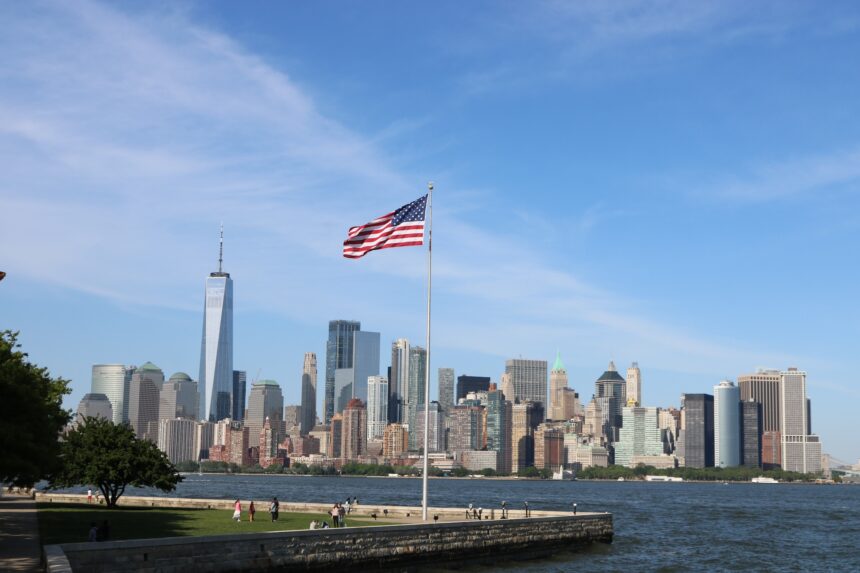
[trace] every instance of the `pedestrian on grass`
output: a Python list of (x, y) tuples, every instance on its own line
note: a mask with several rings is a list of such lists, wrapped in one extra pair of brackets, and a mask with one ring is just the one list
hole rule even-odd
[(339, 522), (340, 527), (344, 527), (346, 526), (345, 519), (346, 511), (343, 505), (338, 504), (338, 508)]
[(95, 522), (91, 522), (90, 529), (88, 535), (88, 542), (96, 542), (98, 538), (98, 528)]
[(88, 489), (87, 492), (87, 501), (89, 504), (93, 503), (93, 493), (92, 489)]
[(274, 522), (278, 521), (279, 503), (277, 497), (273, 497), (269, 510), (271, 515), (271, 521)]
[(234, 512), (232, 518), (235, 521), (239, 522), (241, 518), (241, 503), (239, 499), (237, 499), (234, 504)]
[(253, 501), (250, 501), (248, 510), (249, 516), (249, 522), (253, 522), (255, 517), (256, 509)]
[(350, 513), (351, 509), (350, 498), (347, 498), (347, 500), (344, 507), (347, 515)]
[(329, 512), (329, 514), (332, 518), (332, 525), (335, 529), (339, 527), (339, 516), (338, 505), (339, 504), (335, 503)]

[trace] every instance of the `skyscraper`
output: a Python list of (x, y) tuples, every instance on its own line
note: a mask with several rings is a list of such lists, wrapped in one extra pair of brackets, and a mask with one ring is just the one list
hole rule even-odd
[(87, 417), (99, 417), (113, 421), (113, 411), (111, 403), (107, 396), (103, 394), (89, 393), (83, 397), (78, 406), (74, 421), (79, 424)]
[(306, 434), (312, 430), (316, 423), (316, 403), (317, 373), (317, 361), (316, 354), (312, 352), (308, 352), (304, 354), (304, 359), (301, 383), (301, 402), (302, 412), (300, 425), (302, 434)]
[(371, 376), (368, 380), (368, 385), (367, 392), (368, 396), (367, 409), (367, 441), (381, 439), (387, 422), (388, 410), (388, 382), (385, 377), (379, 376)]
[(165, 419), (182, 418), (194, 420), (198, 418), (199, 399), (198, 384), (191, 379), (189, 375), (183, 372), (177, 372), (171, 376), (169, 380), (163, 384), (159, 398), (159, 407), (158, 420)]
[[(515, 396), (507, 396), (511, 400), (530, 401), (540, 405), (539, 410), (545, 413), (547, 401), (547, 362), (543, 360), (511, 359), (506, 361), (505, 373), (509, 375)], [(540, 421), (542, 421), (545, 414), (539, 414)]]
[(818, 473), (821, 469), (821, 446), (818, 436), (810, 434), (809, 409), (806, 388), (806, 372), (800, 371), (796, 368), (791, 368), (780, 373), (781, 446), (782, 454), (782, 470), (809, 473)]
[(333, 320), (329, 323), (329, 332), (326, 349), (326, 368), (324, 410), (325, 423), (328, 424), (335, 411), (335, 373), (337, 369), (352, 368), (354, 332), (360, 330), (361, 326), (359, 321)]
[(453, 408), (452, 413), (453, 424), (448, 451), (455, 452), (467, 450), (477, 450), (482, 449), (484, 440), (483, 425), (483, 408), (480, 406), (472, 406), (460, 405)]
[(120, 364), (94, 364), (92, 370), (91, 393), (106, 395), (112, 406), (113, 423), (118, 424), (128, 421), (128, 398), (129, 386), (134, 367), (130, 367)]
[(408, 450), (408, 433), (404, 425), (399, 423), (391, 423), (385, 427), (383, 438), (383, 456), (388, 459), (399, 457)]
[(489, 389), (490, 383), (490, 377), (477, 376), (461, 375), (457, 377), (457, 386), (455, 404), (458, 404), (460, 400), (466, 398), (466, 395), (471, 392), (485, 392)]
[(172, 463), (178, 463), (186, 461), (197, 461), (199, 453), (195, 447), (195, 435), (197, 428), (197, 422), (192, 419), (159, 419), (158, 440), (158, 446), (167, 456)]
[(531, 402), (520, 402), (512, 405), (511, 440), (511, 473), (518, 473), (534, 465), (534, 429), (539, 422), (535, 415), (535, 404)]
[(346, 407), (343, 411), (343, 417), (341, 443), (341, 456), (346, 460), (354, 460), (366, 454), (367, 449), (367, 411), (365, 405), (360, 399), (354, 398), (349, 401)]
[(455, 384), (455, 372), (453, 368), (438, 368), (438, 400), (443, 412), (447, 414), (455, 404), (454, 394)]
[(756, 373), (737, 376), (738, 386), (740, 390), (741, 400), (746, 401), (752, 399), (762, 404), (763, 432), (780, 432), (780, 397), (779, 393), (780, 375), (779, 370), (771, 370), (759, 369)]
[(368, 379), (372, 376), (380, 376), (380, 333), (376, 332), (358, 331), (354, 332), (353, 355), (352, 367), (354, 376), (352, 396), (366, 403), (368, 396)]
[(562, 420), (569, 419), (565, 415), (563, 407), (564, 395), (564, 390), (568, 388), (568, 378), (566, 370), (560, 358), (560, 354), (558, 352), (550, 374), (550, 399), (548, 413), (548, 419), (553, 420)]
[(762, 438), (763, 434), (762, 419), (762, 405), (754, 400), (750, 399), (742, 402), (741, 417), (742, 465), (749, 467), (762, 467)]
[(714, 467), (714, 399), (712, 395), (702, 394), (683, 394), (682, 401), (684, 428), (684, 454), (686, 467), (697, 468)]
[(234, 370), (233, 374), (232, 397), (231, 408), (233, 420), (240, 421), (244, 420), (244, 415), (246, 406), (247, 384), (247, 375), (246, 371), (240, 371)]
[(725, 380), (714, 387), (714, 432), (715, 442), (714, 447), (715, 467), (735, 467), (741, 465), (740, 414), (740, 390), (731, 381)]
[(510, 473), (510, 469), (504, 462), (504, 451), (509, 448), (509, 441), (510, 437), (505, 430), (509, 431), (507, 410), (505, 397), (502, 391), (498, 390), (495, 385), (491, 385), (487, 393), (486, 420), (486, 435), (487, 449), (494, 451), (499, 452), (499, 471), (506, 473)]
[(635, 400), (632, 396), (628, 401), (628, 406), (623, 408), (623, 423), (620, 429), (620, 438), (615, 445), (615, 464), (630, 467), (635, 467), (635, 456), (658, 456), (663, 454), (663, 444), (658, 417), (658, 409), (653, 407), (649, 408), (634, 406)]
[(408, 393), (409, 351), (409, 341), (401, 338), (392, 343), (391, 364), (389, 378), (389, 423), (406, 422), (405, 404)]
[(280, 385), (275, 380), (260, 380), (252, 385), (248, 401), (247, 416), (243, 423), (248, 429), (249, 437), (255, 446), (266, 419), (269, 418), (271, 425), (278, 433), (276, 441), (280, 441), (284, 412), (283, 396)]
[(627, 370), (626, 379), (626, 398), (628, 402), (631, 398), (635, 400), (635, 406), (642, 406), (642, 396), (641, 373), (637, 362), (633, 362)]
[[(164, 375), (161, 369), (150, 362), (146, 362), (135, 371), (131, 378), (129, 386), (129, 421), (133, 430), (138, 437), (150, 439), (153, 443), (157, 441), (157, 425), (160, 401), (160, 393), (164, 380)], [(151, 428), (150, 423), (156, 424)]]
[(605, 430), (609, 441), (614, 442), (618, 440), (619, 429), (622, 425), (622, 409), (627, 404), (626, 389), (626, 380), (619, 375), (615, 367), (614, 362), (610, 361), (608, 368), (595, 383), (595, 397), (603, 414), (606, 426)]
[(229, 273), (223, 272), (223, 228), (222, 226), (220, 243), (218, 271), (210, 273), (205, 282), (205, 292), (204, 315), (199, 377), (200, 391), (200, 415), (203, 420), (216, 421), (230, 417), (232, 413), (233, 359), (233, 283)]
[(423, 446), (423, 436), (418, 436), (415, 421), (416, 416), (424, 404), (424, 390), (426, 370), (426, 350), (418, 346), (414, 346), (409, 349), (408, 376), (407, 384), (408, 392), (405, 398), (406, 420), (409, 427), (409, 450), (416, 450)]
[[(442, 414), (440, 406), (437, 401), (432, 401), (429, 406), (429, 421), (428, 444), (428, 451), (432, 453), (444, 451), (444, 426)], [(416, 415), (416, 431), (418, 438), (418, 450), (423, 452), (423, 446), (425, 414), (423, 409)]]

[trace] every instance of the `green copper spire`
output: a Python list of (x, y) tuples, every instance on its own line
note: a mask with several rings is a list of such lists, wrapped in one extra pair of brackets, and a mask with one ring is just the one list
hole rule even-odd
[(561, 352), (557, 351), (557, 355), (553, 366), (552, 371), (564, 371), (565, 369), (560, 357), (560, 353)]

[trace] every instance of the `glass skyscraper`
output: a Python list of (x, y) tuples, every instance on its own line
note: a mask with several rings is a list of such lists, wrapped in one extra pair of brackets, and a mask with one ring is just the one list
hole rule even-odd
[(735, 467), (741, 465), (740, 414), (740, 389), (730, 381), (725, 380), (714, 387), (714, 435), (715, 439), (714, 454), (716, 467)]
[(335, 412), (335, 370), (352, 368), (354, 333), (360, 330), (361, 325), (359, 321), (333, 320), (329, 322), (329, 334), (326, 349), (326, 363), (324, 409), (324, 420), (327, 425)]
[(229, 274), (222, 271), (223, 245), (223, 232), (222, 230), (219, 260), (219, 270), (210, 274), (205, 281), (205, 293), (204, 316), (200, 365), (200, 415), (202, 420), (215, 421), (231, 417), (231, 400), (233, 384), (233, 284)]
[(94, 364), (92, 370), (91, 393), (106, 395), (112, 406), (112, 420), (116, 425), (128, 421), (128, 404), (129, 386), (134, 367), (127, 367), (122, 364)]

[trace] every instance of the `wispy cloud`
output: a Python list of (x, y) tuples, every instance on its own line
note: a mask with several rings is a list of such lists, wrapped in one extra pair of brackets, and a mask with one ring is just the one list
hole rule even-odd
[[(402, 132), (427, 119), (393, 118), (391, 128), (376, 136), (360, 134), (327, 116), (289, 75), (221, 34), (202, 28), (175, 14), (148, 13), (131, 16), (99, 4), (78, 2), (43, 5), (3, 5), (4, 34), (0, 38), (0, 200), (0, 238), (8, 271), (127, 303), (197, 309), (200, 277), (214, 265), (216, 224), (224, 219), (228, 228), (227, 267), (242, 280), (243, 304), (314, 324), (335, 316), (366, 315), (395, 331), (416, 297), (386, 288), (394, 279), (420, 293), (424, 261), (399, 251), (368, 259), (360, 266), (339, 258), (342, 231), (421, 191), (424, 181), (407, 176), (388, 154)], [(687, 355), (686, 365), (749, 360), (749, 352), (643, 316), (634, 303), (615, 296), (610, 285), (596, 289), (550, 259), (528, 230), (483, 227), (467, 221), (468, 212), (440, 207), (437, 223), (440, 344), (492, 353), (543, 352), (570, 336), (597, 354), (622, 341), (667, 364), (678, 364), (676, 353)], [(650, 21), (657, 16), (646, 14), (626, 25), (603, 23), (602, 42), (642, 33), (642, 18), (653, 35), (682, 25)], [(676, 17), (691, 27), (710, 16), (691, 9), (692, 13)], [(464, 203), (492, 194), (492, 190), (462, 191)], [(601, 207), (583, 215), (580, 231), (587, 232)], [(454, 182), (443, 182), (454, 197), (459, 193)], [(609, 16), (589, 12), (587, 16), (602, 21)]]

